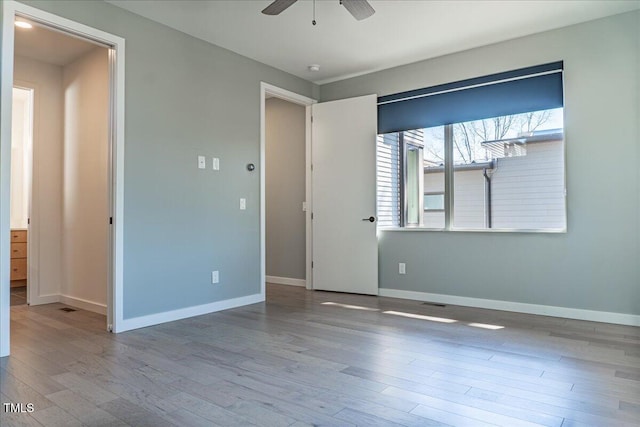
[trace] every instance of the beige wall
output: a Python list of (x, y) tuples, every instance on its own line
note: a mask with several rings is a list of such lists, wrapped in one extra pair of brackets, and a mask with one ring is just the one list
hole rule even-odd
[(35, 304), (41, 303), (40, 298), (59, 294), (61, 285), (61, 223), (63, 120), (62, 67), (56, 66), (17, 55), (14, 62), (15, 84), (34, 88), (33, 180), (32, 184), (33, 200), (30, 229), (32, 234), (30, 238), (31, 245), (29, 252), (31, 268), (30, 284), (38, 282), (40, 286), (31, 288), (30, 303)]
[[(68, 303), (87, 302), (100, 306), (106, 306), (107, 300), (109, 211), (108, 186), (108, 107), (109, 103), (108, 74), (108, 51), (104, 48), (96, 48), (65, 67), (63, 71), (64, 102), (63, 207), (63, 285), (61, 289), (62, 300)], [(69, 301), (64, 298), (74, 299)]]
[(266, 275), (271, 276), (300, 279), (306, 279), (305, 265), (305, 214), (302, 210), (302, 204), (305, 199), (305, 107), (275, 98), (266, 99), (265, 119), (266, 135)]
[(10, 203), (10, 225), (11, 229), (27, 228), (30, 186), (31, 140), (31, 104), (29, 91), (14, 87), (13, 91), (12, 110), (11, 160), (11, 180)]

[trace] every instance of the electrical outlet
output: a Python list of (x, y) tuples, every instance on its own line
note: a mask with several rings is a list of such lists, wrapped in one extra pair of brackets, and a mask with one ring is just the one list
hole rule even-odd
[(406, 274), (406, 264), (404, 263), (399, 263), (399, 270), (398, 268), (399, 274), (403, 275)]
[(201, 169), (205, 169), (206, 167), (206, 160), (205, 156), (198, 156), (198, 168)]
[(240, 201), (240, 210), (246, 210), (246, 200), (245, 198), (241, 198)]
[(216, 284), (219, 283), (219, 271), (212, 271), (211, 276), (211, 280), (212, 284)]

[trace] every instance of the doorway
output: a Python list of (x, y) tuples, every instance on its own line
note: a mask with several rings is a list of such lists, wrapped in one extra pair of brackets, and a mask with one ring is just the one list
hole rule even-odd
[[(306, 287), (312, 290), (311, 253), (312, 236), (311, 231), (311, 112), (310, 107), (316, 100), (261, 82), (261, 147), (260, 151), (261, 197), (260, 205), (261, 241), (261, 292), (264, 297), (267, 282)], [(292, 253), (295, 258), (289, 265), (287, 259)], [(288, 159), (296, 163), (287, 167)], [(296, 129), (287, 130), (288, 125)], [(267, 257), (270, 263), (267, 270)], [(290, 229), (287, 224), (293, 225)]]
[(29, 214), (31, 202), (32, 160), (33, 137), (34, 89), (26, 87), (13, 86), (13, 105), (11, 152), (11, 164), (10, 215), (11, 237), (10, 255), (11, 261), (10, 283), (11, 293), (11, 306), (28, 304), (27, 280), (28, 276), (28, 253), (27, 234), (29, 223)]
[[(33, 305), (60, 302), (80, 308), (105, 313), (105, 327), (116, 332), (122, 320), (122, 202), (124, 145), (124, 39), (19, 3), (3, 2), (2, 73), (2, 89), (0, 126), (2, 171), (0, 181), (0, 356), (9, 355), (10, 319), (10, 273), (13, 261), (10, 257), (13, 236), (11, 216), (19, 205), (15, 200), (30, 199), (26, 219), (27, 281), (28, 302)], [(13, 183), (11, 169), (19, 168), (7, 155), (11, 150), (13, 85), (29, 89), (34, 100), (33, 129), (33, 151), (30, 181), (20, 197), (12, 198)], [(35, 37), (36, 32), (47, 32), (45, 39)], [(17, 31), (35, 30), (29, 35), (24, 36)], [(87, 280), (100, 286), (86, 287)], [(104, 84), (95, 84), (100, 74)], [(41, 62), (47, 66), (34, 67)], [(56, 113), (60, 119), (54, 124)], [(56, 53), (58, 58), (47, 56)]]

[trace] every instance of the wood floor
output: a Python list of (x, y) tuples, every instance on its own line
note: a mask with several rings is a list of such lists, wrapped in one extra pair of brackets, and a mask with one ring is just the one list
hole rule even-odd
[(35, 405), (34, 413), (0, 413), (2, 426), (240, 426), (306, 426), (310, 425), (411, 426), (451, 425), (458, 426), (640, 426), (640, 328), (450, 306), (443, 307), (395, 299), (309, 291), (294, 287), (268, 285), (267, 302), (116, 335), (104, 332), (105, 317), (84, 311), (61, 312), (62, 304), (12, 307), (12, 356), (1, 359), (1, 401)]

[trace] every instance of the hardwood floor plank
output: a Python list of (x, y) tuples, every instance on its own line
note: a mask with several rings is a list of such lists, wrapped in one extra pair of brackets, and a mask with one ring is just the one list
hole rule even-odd
[(116, 394), (112, 393), (73, 373), (64, 373), (52, 377), (54, 380), (68, 389), (84, 397), (94, 404), (99, 405), (118, 398)]
[(350, 409), (351, 408), (345, 408), (336, 414), (335, 417), (341, 420), (347, 421), (352, 423), (355, 425), (378, 426), (401, 427), (407, 424), (401, 424), (384, 419), (379, 418), (373, 415)]
[(8, 363), (5, 364), (4, 369), (8, 372), (40, 394), (43, 395), (63, 390), (65, 387), (47, 375), (44, 375), (38, 372), (30, 366), (22, 362), (16, 358), (9, 358)]
[(500, 394), (485, 390), (471, 389), (468, 394), (486, 400), (528, 410), (559, 417), (569, 418), (580, 422), (589, 423), (595, 426), (610, 426), (631, 427), (635, 423), (619, 411), (608, 411), (601, 415), (590, 413), (594, 411), (588, 406), (580, 408), (591, 412), (584, 412), (576, 408), (566, 408), (558, 406)]
[(182, 392), (165, 400), (175, 406), (189, 411), (201, 417), (223, 426), (245, 426), (249, 425), (253, 426), (257, 424), (246, 418), (233, 412), (191, 395), (187, 393)]
[(82, 424), (90, 426), (114, 426), (118, 424), (123, 425), (123, 422), (95, 405), (90, 401), (85, 399), (78, 394), (70, 390), (63, 390), (47, 395), (47, 398), (71, 415), (82, 422)]
[(214, 423), (213, 421), (206, 419), (187, 410), (181, 409), (173, 412), (168, 415), (170, 421), (174, 422), (179, 426), (202, 427), (224, 427), (223, 425)]
[(9, 398), (8, 402), (25, 404), (32, 403), (37, 409), (44, 409), (51, 406), (55, 406), (53, 402), (49, 401), (46, 397), (15, 377), (15, 376), (3, 369), (0, 369), (0, 391)]
[[(382, 393), (400, 397), (401, 396), (420, 404), (419, 406), (432, 408), (438, 410), (452, 412), (458, 415), (473, 419), (479, 422), (515, 427), (519, 426), (526, 427), (540, 426), (540, 424), (483, 409), (456, 403), (443, 399), (435, 398), (422, 394), (404, 390), (393, 387), (390, 387)], [(562, 420), (560, 417), (554, 425), (561, 426)], [(416, 413), (415, 408), (411, 413)]]
[[(181, 426), (181, 424), (174, 423), (155, 413), (151, 412), (127, 399), (123, 398), (119, 398), (105, 403), (99, 406), (100, 408), (133, 427), (170, 427)], [(175, 412), (179, 408), (173, 408)]]
[(444, 424), (459, 427), (494, 427), (498, 424), (484, 422), (477, 419), (471, 418), (455, 413), (427, 406), (419, 404), (411, 413), (420, 416), (424, 418), (431, 419)]
[[(61, 408), (57, 406), (53, 406), (37, 410), (31, 415), (44, 426), (49, 427), (82, 427), (83, 425), (81, 421), (72, 416)], [(12, 426), (12, 423), (7, 425)]]

